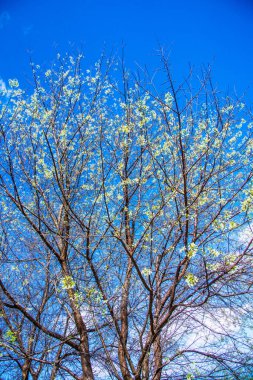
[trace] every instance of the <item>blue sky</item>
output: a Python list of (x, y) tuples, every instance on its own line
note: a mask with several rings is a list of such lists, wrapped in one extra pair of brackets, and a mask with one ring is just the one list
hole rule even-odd
[(151, 69), (157, 66), (156, 50), (159, 44), (165, 46), (170, 53), (173, 71), (177, 78), (181, 78), (186, 75), (189, 63), (199, 70), (203, 65), (212, 64), (215, 81), (223, 91), (236, 89), (239, 94), (248, 90), (248, 96), (253, 94), (253, 1), (247, 0), (152, 0), (75, 0), (69, 1), (61, 0), (0, 0), (0, 42), (1, 46), (0, 77), (5, 81), (9, 78), (17, 77), (23, 85), (29, 76), (29, 58), (48, 67), (58, 52), (68, 52), (73, 53), (82, 48), (86, 56), (88, 65), (95, 61), (104, 47), (110, 52), (112, 48), (119, 53), (123, 40), (127, 63), (133, 69), (135, 62), (141, 65), (146, 64)]

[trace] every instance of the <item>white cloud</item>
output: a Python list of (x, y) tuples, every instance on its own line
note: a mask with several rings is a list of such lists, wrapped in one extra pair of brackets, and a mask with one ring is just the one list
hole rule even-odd
[(3, 79), (0, 78), (0, 92), (7, 92), (7, 89), (6, 84), (3, 80)]
[[(228, 308), (216, 308), (213, 310), (198, 310), (198, 312), (192, 314), (190, 318), (192, 326), (191, 333), (185, 336), (186, 337), (183, 349), (199, 349), (211, 344), (216, 343), (220, 340), (222, 336), (225, 337), (236, 334), (240, 331), (240, 321), (237, 314), (232, 310)], [(225, 347), (223, 344), (223, 348)]]
[(239, 234), (239, 242), (245, 245), (247, 245), (249, 243), (253, 236), (253, 223), (252, 223), (249, 225), (244, 227), (242, 231)]
[(0, 16), (0, 29), (3, 29), (8, 23), (10, 19), (10, 15), (9, 12), (5, 11), (1, 13)]
[(11, 90), (3, 79), (0, 76), (0, 95), (2, 98), (1, 100), (2, 102), (4, 97), (5, 99), (6, 100), (11, 93)]
[(24, 36), (26, 36), (30, 34), (33, 30), (34, 26), (32, 24), (23, 28), (23, 32)]

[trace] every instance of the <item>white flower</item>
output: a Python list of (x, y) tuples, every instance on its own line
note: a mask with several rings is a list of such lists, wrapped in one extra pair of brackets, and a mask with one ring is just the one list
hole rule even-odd
[(19, 87), (19, 83), (17, 79), (10, 79), (9, 81), (9, 85), (11, 88), (15, 88)]
[(45, 73), (45, 76), (48, 77), (51, 75), (51, 70), (47, 70)]
[(188, 286), (192, 287), (192, 286), (196, 285), (199, 280), (198, 277), (193, 274), (189, 272), (185, 275), (185, 279), (188, 285)]
[(197, 252), (198, 248), (198, 246), (193, 242), (191, 243), (190, 243), (187, 256), (189, 257), (187, 258), (191, 258), (195, 256)]
[(146, 268), (146, 266), (141, 272), (144, 276), (148, 276), (151, 275), (152, 271), (150, 268)]

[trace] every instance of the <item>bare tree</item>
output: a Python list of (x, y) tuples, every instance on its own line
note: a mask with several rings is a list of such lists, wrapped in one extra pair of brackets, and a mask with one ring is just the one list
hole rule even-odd
[(81, 70), (81, 58), (59, 57), (57, 63), (44, 72), (33, 65), (34, 92), (20, 90), (17, 80), (10, 80), (9, 89), (2, 94), (0, 128), (1, 255), (0, 294), (1, 322), (1, 373), (24, 379), (110, 379), (139, 380), (227, 378), (241, 379), (252, 371), (253, 363), (250, 354), (252, 339), (249, 328), (252, 305), (252, 243), (251, 222), (253, 206), (252, 169), (253, 146), (250, 113), (241, 101), (221, 97), (213, 87), (208, 71), (199, 82), (190, 77), (177, 87), (173, 80), (167, 58), (162, 53), (160, 70), (150, 78), (145, 71), (135, 79), (122, 67), (103, 58), (90, 70)]

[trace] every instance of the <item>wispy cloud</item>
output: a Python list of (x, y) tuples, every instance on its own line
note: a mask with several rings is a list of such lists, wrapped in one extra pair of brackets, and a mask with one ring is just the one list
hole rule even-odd
[(3, 80), (3, 79), (0, 78), (0, 91), (1, 93), (6, 92), (7, 92), (7, 89), (6, 84)]
[(3, 11), (0, 15), (0, 29), (3, 29), (9, 22), (11, 17), (10, 16), (9, 12), (5, 11)]
[(239, 235), (239, 239), (240, 243), (247, 245), (251, 240), (253, 235), (253, 223), (251, 223), (251, 224), (244, 227), (242, 231), (241, 231)]
[(8, 86), (4, 80), (0, 77), (0, 95), (6, 98), (8, 97), (9, 94), (10, 96), (11, 90), (9, 86)]
[(25, 36), (29, 35), (32, 31), (34, 27), (33, 25), (28, 25), (30, 26), (27, 26), (23, 28), (23, 32), (24, 36)]

